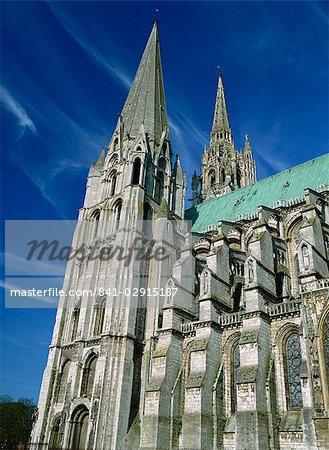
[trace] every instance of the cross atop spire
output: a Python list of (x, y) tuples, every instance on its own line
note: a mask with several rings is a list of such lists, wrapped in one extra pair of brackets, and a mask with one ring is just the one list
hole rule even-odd
[(135, 138), (138, 134), (143, 124), (146, 133), (150, 140), (158, 144), (160, 143), (162, 133), (168, 129), (168, 120), (165, 99), (164, 87), (161, 62), (157, 19), (154, 24), (132, 85), (121, 114), (123, 119), (124, 127), (124, 132), (131, 138)]
[(221, 69), (217, 66), (219, 70), (218, 84), (216, 98), (214, 114), (212, 129), (211, 134), (211, 143), (222, 141), (232, 142), (232, 133), (230, 127), (228, 115), (225, 98), (224, 88), (223, 83)]

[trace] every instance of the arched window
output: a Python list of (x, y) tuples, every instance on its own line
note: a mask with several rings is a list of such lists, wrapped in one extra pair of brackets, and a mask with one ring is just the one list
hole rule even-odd
[(157, 174), (155, 180), (155, 185), (154, 198), (156, 202), (160, 204), (162, 200), (163, 196), (164, 186), (165, 176), (166, 162), (165, 158), (161, 156), (158, 160), (158, 164)]
[(329, 380), (329, 313), (328, 311), (324, 319), (322, 327), (322, 343), (324, 359), (327, 380)]
[(59, 428), (60, 430), (60, 417), (56, 417), (54, 421), (51, 429), (51, 433), (49, 443), (49, 450), (60, 450), (62, 447), (60, 441)]
[(95, 306), (94, 311), (94, 325), (93, 334), (94, 336), (98, 336), (102, 333), (103, 329), (105, 313), (105, 304), (106, 300), (105, 297), (101, 299), (100, 299)]
[(108, 166), (110, 168), (114, 167), (117, 163), (118, 165), (118, 156), (119, 155), (116, 154), (112, 155), (109, 161)]
[(163, 197), (164, 179), (163, 173), (159, 171), (155, 181), (155, 191), (154, 198), (157, 203), (160, 204)]
[(117, 173), (115, 169), (111, 174), (110, 177), (110, 197), (113, 197), (115, 194), (116, 185), (117, 181)]
[(239, 343), (237, 342), (233, 347), (231, 353), (231, 412), (233, 413), (236, 411), (237, 407), (237, 389), (236, 382), (237, 384), (238, 373), (240, 366), (240, 354)]
[(210, 171), (208, 175), (209, 187), (210, 187), (214, 186), (215, 182), (215, 173), (212, 169), (212, 171)]
[(81, 397), (86, 397), (91, 398), (93, 391), (95, 374), (97, 359), (97, 355), (93, 353), (88, 359), (85, 364), (85, 366), (83, 370), (82, 378), (81, 391)]
[(132, 178), (132, 184), (134, 185), (138, 185), (140, 181), (141, 162), (140, 158), (136, 158), (133, 163)]
[(100, 216), (100, 212), (101, 211), (98, 210), (94, 211), (91, 217), (92, 223), (92, 238), (94, 238), (96, 237), (98, 233), (99, 223)]
[(236, 177), (237, 186), (240, 187), (241, 183), (241, 174), (239, 169), (237, 169), (237, 179)]
[(301, 355), (300, 338), (297, 332), (292, 332), (294, 333), (289, 334), (285, 341), (284, 346), (284, 365), (285, 369), (286, 381), (286, 391), (287, 403), (288, 409), (301, 409), (303, 405), (302, 398), (301, 381), (300, 377), (301, 367)]
[(79, 450), (79, 449), (83, 450), (87, 448), (87, 437), (89, 418), (89, 412), (86, 406), (82, 405), (74, 410), (71, 421), (72, 425), (70, 437), (70, 441), (69, 448), (75, 450)]
[(116, 202), (114, 209), (114, 232), (118, 230), (120, 223), (121, 214), (122, 206), (122, 201), (120, 200)]
[(59, 375), (57, 389), (57, 402), (60, 403), (64, 402), (67, 385), (70, 366), (71, 362), (70, 360), (66, 360), (62, 366), (61, 371)]
[(81, 302), (79, 301), (75, 306), (72, 312), (71, 321), (71, 329), (70, 340), (73, 341), (76, 339), (77, 335), (78, 325), (79, 321), (80, 313)]

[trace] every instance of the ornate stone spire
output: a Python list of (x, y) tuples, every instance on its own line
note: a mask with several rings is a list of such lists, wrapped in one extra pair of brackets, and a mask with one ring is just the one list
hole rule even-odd
[(220, 141), (233, 142), (232, 132), (231, 131), (226, 104), (225, 97), (223, 82), (221, 72), (219, 72), (218, 84), (216, 98), (214, 114), (212, 129), (211, 134), (211, 144), (213, 144)]
[(124, 134), (130, 138), (135, 138), (139, 134), (142, 124), (150, 141), (154, 141), (159, 145), (163, 132), (168, 132), (168, 120), (165, 99), (164, 86), (161, 63), (157, 21), (155, 21), (135, 77), (121, 114), (124, 126)]

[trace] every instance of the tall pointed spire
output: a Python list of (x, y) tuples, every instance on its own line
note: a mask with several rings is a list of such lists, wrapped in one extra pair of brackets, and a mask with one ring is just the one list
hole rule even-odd
[(139, 134), (142, 123), (145, 131), (151, 141), (155, 141), (159, 145), (162, 133), (168, 129), (168, 120), (165, 99), (164, 87), (161, 62), (157, 20), (155, 20), (153, 27), (128, 96), (124, 105), (121, 115), (123, 119), (124, 127), (124, 131), (130, 138), (134, 138)]
[(223, 83), (222, 76), (221, 72), (219, 72), (218, 84), (216, 98), (214, 114), (212, 129), (211, 134), (211, 143), (223, 140), (223, 141), (232, 142), (232, 134), (229, 122), (228, 114), (226, 105), (224, 89)]

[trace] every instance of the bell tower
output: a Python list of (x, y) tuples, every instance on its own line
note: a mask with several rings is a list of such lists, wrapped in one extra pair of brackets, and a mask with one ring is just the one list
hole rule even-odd
[(119, 257), (107, 258), (105, 252), (102, 258), (89, 259), (91, 248), (98, 248), (98, 254), (112, 248), (122, 248), (124, 255), (139, 242), (138, 247), (143, 250), (150, 244), (157, 212), (165, 207), (167, 216), (175, 222), (183, 217), (186, 186), (186, 179), (178, 157), (173, 165), (161, 62), (157, 22), (155, 21), (134, 80), (108, 146), (102, 150), (96, 163), (92, 163), (88, 174), (84, 203), (80, 211), (73, 239), (73, 247), (84, 247), (86, 256), (83, 260), (68, 262), (62, 291), (85, 292), (89, 290), (95, 294), (60, 298), (55, 327), (39, 398), (38, 415), (32, 434), (32, 448), (97, 448), (120, 449), (138, 414), (142, 377), (142, 363), (146, 318), (146, 299), (140, 292), (149, 286), (150, 263), (144, 259), (133, 259), (128, 262)]
[(212, 129), (210, 135), (210, 143), (209, 147), (205, 147), (202, 159), (202, 166), (200, 178), (195, 174), (192, 180), (193, 203), (194, 205), (206, 200), (226, 194), (256, 181), (255, 170), (255, 165), (252, 154), (252, 150), (247, 137), (244, 149), (239, 151), (235, 149), (232, 131), (230, 125), (225, 96), (223, 81), (221, 72), (219, 73)]

